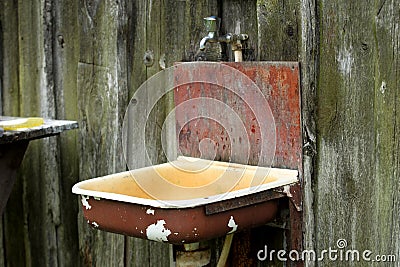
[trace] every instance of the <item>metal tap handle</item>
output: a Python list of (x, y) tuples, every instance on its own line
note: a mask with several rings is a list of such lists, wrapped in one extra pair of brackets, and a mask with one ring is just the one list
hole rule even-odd
[(218, 32), (220, 27), (220, 18), (219, 18), (215, 16), (212, 16), (204, 18), (205, 22), (205, 27), (207, 32)]

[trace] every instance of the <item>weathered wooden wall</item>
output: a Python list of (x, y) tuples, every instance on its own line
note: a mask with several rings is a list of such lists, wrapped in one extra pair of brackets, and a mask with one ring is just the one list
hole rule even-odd
[[(320, 1), (319, 17), (320, 35), (319, 74), (317, 88), (317, 158), (315, 188), (316, 195), (314, 209), (316, 230), (315, 235), (316, 245), (319, 250), (333, 245), (341, 237), (347, 240), (348, 246), (362, 251), (368, 249), (375, 254), (395, 254), (400, 261), (400, 215), (399, 208), (400, 202), (399, 117), (400, 44), (400, 10), (398, 1), (366, 1), (359, 3), (348, 1)], [(326, 267), (335, 263), (324, 262)], [(353, 264), (361, 266), (366, 263)]]
[[(222, 16), (222, 31), (241, 31), (251, 35), (243, 55), (246, 60), (292, 60), (301, 62), (304, 154), (304, 248), (320, 250), (334, 247), (338, 238), (345, 238), (351, 248), (385, 254), (396, 254), (400, 259), (400, 201), (399, 154), (400, 146), (399, 97), (400, 13), (398, 0), (375, 1), (275, 0), (192, 0), (132, 1), (90, 0), (60, 1), (40, 0), (32, 1), (2, 0), (0, 6), (1, 112), (6, 115), (21, 116), (39, 116), (80, 121), (80, 129), (55, 138), (31, 143), (17, 182), (0, 225), (0, 266), (64, 266), (75, 265), (169, 266), (169, 246), (97, 231), (88, 228), (79, 212), (77, 197), (71, 194), (71, 185), (80, 180), (123, 170), (125, 166), (119, 141), (121, 123), (128, 101), (140, 84), (153, 74), (177, 61), (190, 61), (196, 58), (199, 41), (205, 33), (202, 18), (211, 15)], [(148, 122), (151, 144), (148, 151), (155, 162), (163, 161), (159, 137), (159, 126), (172, 103), (167, 97)], [(338, 266), (335, 262), (323, 261), (309, 266)], [(258, 236), (270, 235), (269, 230), (262, 229)], [(137, 157), (138, 166), (145, 163), (144, 159)], [(264, 245), (263, 240), (257, 240), (261, 250)], [(365, 266), (364, 261), (352, 265)]]

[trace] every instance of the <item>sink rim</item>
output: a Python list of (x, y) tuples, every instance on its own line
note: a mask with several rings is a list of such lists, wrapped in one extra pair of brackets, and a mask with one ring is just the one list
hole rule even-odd
[[(98, 199), (105, 199), (148, 206), (165, 209), (172, 209), (191, 208), (245, 196), (254, 194), (278, 187), (287, 186), (298, 182), (298, 171), (296, 170), (279, 168), (270, 168), (233, 163), (219, 162), (187, 157), (178, 157), (177, 161), (188, 160), (198, 160), (212, 162), (216, 162), (217, 166), (235, 167), (260, 168), (269, 173), (281, 174), (280, 175), (277, 180), (260, 185), (232, 191), (220, 194), (211, 195), (206, 197), (185, 199), (183, 200), (167, 200), (151, 199), (126, 195), (122, 194), (84, 189), (81, 186), (109, 179), (115, 179), (117, 174), (124, 175), (131, 175), (131, 171), (127, 171), (90, 179), (79, 182), (74, 185), (72, 189), (73, 194), (82, 195), (82, 199), (88, 196)], [(169, 162), (141, 168), (135, 170), (140, 170), (171, 164)]]

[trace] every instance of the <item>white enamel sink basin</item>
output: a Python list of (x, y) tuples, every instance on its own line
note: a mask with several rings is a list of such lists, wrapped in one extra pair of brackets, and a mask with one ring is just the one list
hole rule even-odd
[(175, 161), (87, 180), (76, 184), (72, 189), (73, 193), (81, 195), (83, 212), (86, 219), (91, 226), (104, 230), (146, 239), (177, 244), (196, 242), (206, 240), (251, 227), (262, 225), (274, 218), (278, 209), (278, 199), (286, 196), (284, 194), (276, 193), (273, 189), (298, 182), (298, 170), (268, 168), (230, 163), (219, 162), (187, 157), (180, 157)]

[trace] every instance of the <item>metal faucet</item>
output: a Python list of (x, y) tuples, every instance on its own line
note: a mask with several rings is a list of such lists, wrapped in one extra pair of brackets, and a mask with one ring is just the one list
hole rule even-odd
[(204, 18), (205, 22), (205, 27), (208, 32), (208, 35), (201, 40), (200, 43), (200, 50), (203, 51), (207, 42), (213, 43), (218, 42), (223, 42), (232, 44), (232, 51), (241, 50), (241, 41), (248, 39), (248, 35), (246, 34), (237, 34), (227, 33), (226, 35), (220, 36), (219, 37), (220, 19), (215, 16), (211, 16), (209, 17)]

